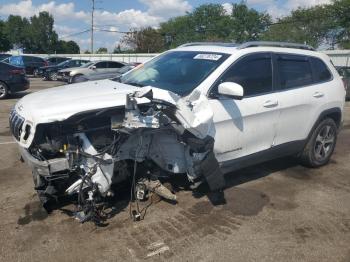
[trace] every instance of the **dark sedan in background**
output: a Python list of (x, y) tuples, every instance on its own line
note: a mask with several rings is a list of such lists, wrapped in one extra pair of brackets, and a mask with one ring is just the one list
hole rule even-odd
[(7, 58), (12, 56), (13, 55), (2, 53), (0, 53), (0, 61), (1, 61)]
[(346, 100), (350, 100), (350, 67), (342, 66), (341, 66), (336, 67), (336, 68), (340, 76), (342, 76), (344, 83), (346, 87)]
[(58, 64), (50, 66), (42, 67), (39, 69), (41, 73), (45, 80), (54, 80), (54, 81), (58, 80), (58, 71), (62, 69), (72, 68), (75, 67), (79, 67), (86, 64), (86, 63), (90, 62), (89, 60), (71, 59), (70, 59)]
[(24, 68), (27, 75), (28, 74), (33, 75), (35, 70), (39, 68), (40, 67), (47, 66), (48, 62), (43, 58), (35, 56), (23, 55), (19, 55), (17, 56), (11, 56), (7, 58), (3, 61), (12, 65)]
[[(71, 58), (64, 57), (52, 56), (45, 59), (49, 67), (50, 66), (54, 66), (59, 64), (70, 59)], [(39, 77), (43, 75), (43, 67), (41, 67), (34, 70), (33, 74), (35, 77)]]
[(0, 62), (0, 99), (2, 99), (6, 97), (10, 94), (12, 94), (16, 92), (23, 91), (29, 88), (29, 82), (25, 74), (25, 72), (24, 68), (12, 65), (2, 62)]

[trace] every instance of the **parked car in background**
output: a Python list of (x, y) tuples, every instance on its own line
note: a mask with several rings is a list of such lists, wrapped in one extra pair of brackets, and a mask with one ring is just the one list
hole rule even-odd
[(5, 59), (6, 62), (12, 65), (22, 67), (25, 69), (26, 74), (34, 75), (33, 74), (35, 69), (45, 66), (48, 66), (48, 62), (43, 58), (34, 56), (22, 55), (18, 55), (20, 56), (12, 56)]
[[(70, 58), (65, 57), (51, 56), (53, 57), (46, 58), (46, 60), (48, 64), (48, 66), (54, 66), (68, 60), (70, 60)], [(42, 67), (41, 67), (34, 70), (33, 75), (36, 77), (42, 76), (43, 72)]]
[(337, 69), (337, 70), (340, 75), (341, 76), (342, 76), (344, 83), (346, 87), (346, 100), (350, 100), (350, 71), (350, 67), (340, 66), (335, 68)]
[(54, 81), (58, 80), (58, 71), (62, 69), (77, 67), (79, 67), (91, 61), (88, 60), (72, 59), (69, 60), (67, 60), (56, 65), (54, 65), (43, 67), (40, 68), (41, 74), (46, 80), (54, 80)]
[(6, 54), (0, 53), (0, 61), (1, 61), (7, 58), (13, 56), (10, 54)]
[(12, 94), (16, 92), (23, 91), (29, 88), (29, 82), (25, 74), (25, 70), (21, 67), (19, 67), (5, 63), (6, 62), (0, 62), (0, 99), (4, 99), (5, 98), (10, 94)]
[(84, 66), (76, 68), (65, 69), (60, 71), (65, 77), (68, 81), (70, 83), (85, 82), (83, 81), (95, 80), (106, 79), (115, 77), (119, 70), (127, 64), (123, 62), (109, 61), (94, 61)]
[(49, 64), (50, 65), (56, 65), (63, 62), (71, 59), (72, 58), (64, 57), (53, 56), (46, 59), (46, 60)]

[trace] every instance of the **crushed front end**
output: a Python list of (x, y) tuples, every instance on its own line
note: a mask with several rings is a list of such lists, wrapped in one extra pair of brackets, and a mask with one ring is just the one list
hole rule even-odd
[(173, 175), (184, 175), (190, 183), (194, 185), (207, 181), (211, 190), (218, 190), (224, 187), (224, 179), (213, 151), (215, 131), (212, 118), (212, 112), (206, 98), (198, 92), (194, 92), (186, 98), (179, 98), (174, 103), (154, 98), (152, 88), (143, 88), (138, 91), (127, 94), (124, 106), (92, 110), (76, 114), (65, 120), (39, 124), (35, 127), (35, 135), (33, 129), (17, 111), (12, 111), (10, 117), (10, 127), (15, 138), (23, 144), (30, 140), (30, 146), (26, 147), (20, 146), (20, 151), (23, 159), (32, 169), (35, 188), (44, 207), (49, 211), (53, 203), (57, 203), (62, 195), (76, 195), (78, 207), (77, 217), (83, 222), (90, 220), (97, 221), (101, 219), (101, 208), (105, 199), (115, 195), (112, 185), (118, 184), (124, 181), (130, 181), (132, 200), (143, 200), (151, 192), (175, 202), (177, 196), (162, 183)]

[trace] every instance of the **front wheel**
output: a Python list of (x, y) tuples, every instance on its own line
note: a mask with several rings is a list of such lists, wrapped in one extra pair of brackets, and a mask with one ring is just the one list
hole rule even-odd
[(84, 75), (80, 74), (78, 75), (76, 75), (72, 77), (71, 82), (72, 83), (78, 83), (88, 81), (88, 80)]
[(338, 128), (334, 120), (330, 118), (326, 118), (320, 122), (314, 130), (301, 155), (301, 159), (303, 164), (310, 167), (320, 167), (328, 163), (333, 152), (336, 144)]
[(8, 93), (8, 88), (6, 84), (2, 82), (0, 82), (0, 99), (3, 99), (7, 97), (9, 92)]
[(51, 72), (49, 76), (50, 80), (55, 81), (57, 81), (58, 77), (57, 72)]

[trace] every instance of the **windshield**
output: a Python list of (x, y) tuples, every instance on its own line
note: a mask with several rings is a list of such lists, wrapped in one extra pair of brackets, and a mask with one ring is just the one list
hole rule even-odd
[(68, 60), (64, 61), (56, 65), (59, 67), (63, 66), (69, 62), (71, 60)]
[(120, 78), (120, 82), (127, 84), (138, 86), (151, 86), (171, 91), (181, 96), (187, 95), (214, 71), (229, 56), (226, 54), (209, 52), (187, 51), (173, 51), (162, 54), (143, 65)]
[(79, 67), (86, 68), (94, 64), (94, 62), (89, 62), (85, 64)]

